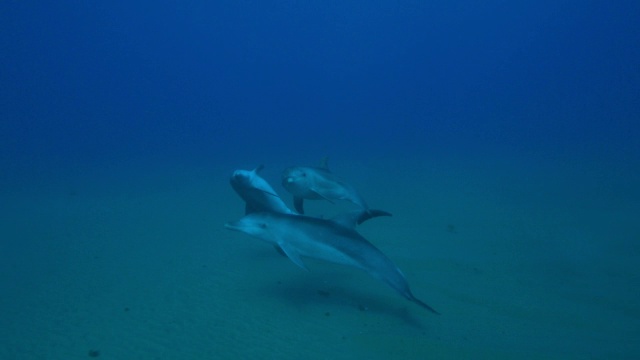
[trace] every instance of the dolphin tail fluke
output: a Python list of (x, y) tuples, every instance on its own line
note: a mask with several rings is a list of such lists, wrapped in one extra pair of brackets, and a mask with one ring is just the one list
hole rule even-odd
[(408, 299), (413, 302), (414, 302), (424, 308), (435, 314), (440, 315), (440, 313), (430, 306), (422, 301), (411, 294), (409, 294)]
[(380, 210), (372, 209), (368, 209), (361, 212), (357, 220), (357, 224), (359, 225), (368, 220), (376, 217), (385, 216), (392, 216), (392, 214), (388, 212)]
[(379, 210), (357, 210), (338, 215), (332, 218), (331, 220), (336, 223), (348, 228), (352, 229), (364, 222), (372, 218), (382, 216), (391, 216), (391, 214), (387, 212)]

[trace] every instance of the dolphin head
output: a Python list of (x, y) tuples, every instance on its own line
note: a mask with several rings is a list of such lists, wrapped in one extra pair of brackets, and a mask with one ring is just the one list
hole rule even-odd
[(251, 195), (257, 191), (274, 197), (280, 199), (280, 198), (266, 181), (257, 174), (263, 168), (260, 166), (255, 169), (250, 171), (246, 170), (235, 170), (230, 177), (230, 183), (233, 189), (247, 202), (255, 202), (255, 195)]
[(251, 181), (253, 172), (252, 171), (244, 170), (235, 170), (232, 174), (230, 178), (230, 182), (233, 188), (234, 187), (244, 187), (246, 188), (251, 186)]
[(282, 184), (285, 189), (295, 195), (308, 188), (309, 177), (307, 172), (304, 168), (298, 167), (291, 167), (284, 170), (282, 176)]
[(225, 228), (236, 231), (239, 231), (268, 242), (273, 243), (278, 243), (273, 230), (271, 218), (268, 213), (251, 213), (235, 221), (231, 222), (225, 224)]

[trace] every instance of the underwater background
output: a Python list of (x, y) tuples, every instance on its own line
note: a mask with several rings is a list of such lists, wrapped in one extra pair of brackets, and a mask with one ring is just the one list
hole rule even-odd
[[(46, 3), (6, 0), (0, 4), (0, 359), (451, 359), (627, 359), (640, 357), (640, 13), (638, 1), (312, 1), (61, 1)], [(223, 229), (224, 223), (242, 217), (245, 205), (228, 184), (231, 171), (265, 165), (261, 174), (290, 206), (292, 197), (280, 185), (281, 171), (290, 165), (317, 165), (327, 156), (331, 170), (354, 185), (372, 207), (392, 212), (394, 217), (371, 220), (357, 230), (402, 268), (415, 294), (443, 314), (438, 316), (425, 311), (359, 270), (309, 260), (307, 273), (256, 239)], [(351, 204), (316, 201), (306, 204), (311, 215), (326, 216), (354, 209)]]

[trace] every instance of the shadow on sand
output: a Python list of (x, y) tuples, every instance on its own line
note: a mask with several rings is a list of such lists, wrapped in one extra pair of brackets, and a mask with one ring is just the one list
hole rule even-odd
[[(395, 317), (400, 319), (407, 324), (417, 329), (425, 329), (424, 319), (435, 316), (408, 301), (405, 306), (398, 307), (391, 303), (377, 298), (375, 294), (353, 288), (358, 286), (354, 275), (350, 280), (350, 276), (333, 278), (330, 284), (327, 284), (328, 274), (321, 274), (305, 273), (300, 276), (294, 275), (290, 278), (268, 284), (263, 289), (265, 296), (277, 297), (297, 308), (303, 308), (309, 306), (332, 309), (341, 308), (350, 308), (354, 311), (359, 311)], [(415, 311), (409, 308), (415, 306)]]

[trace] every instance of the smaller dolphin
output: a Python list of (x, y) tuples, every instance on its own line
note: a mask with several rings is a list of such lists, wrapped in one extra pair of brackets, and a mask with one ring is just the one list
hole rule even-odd
[(304, 167), (296, 166), (285, 169), (282, 175), (282, 184), (284, 188), (294, 196), (294, 207), (299, 214), (304, 214), (303, 199), (311, 199), (315, 200), (324, 199), (332, 202), (332, 200), (347, 200), (359, 206), (366, 211), (368, 208), (366, 202), (352, 186), (342, 181), (329, 170), (325, 158), (322, 162), (320, 167)]
[(246, 170), (235, 170), (230, 179), (230, 183), (232, 187), (245, 202), (245, 215), (254, 212), (262, 212), (267, 211), (288, 214), (295, 214), (295, 212), (289, 209), (269, 184), (269, 183), (257, 174), (263, 169), (263, 164), (250, 171)]
[[(236, 221), (225, 224), (225, 228), (242, 232), (277, 246), (297, 265), (306, 269), (301, 257), (308, 257), (362, 269), (372, 276), (385, 282), (407, 299), (434, 313), (439, 314), (433, 308), (414, 296), (411, 291), (408, 283), (399, 268), (377, 248), (355, 231), (354, 227), (361, 217), (352, 214), (348, 216), (343, 216), (334, 220), (329, 220), (297, 215), (293, 215), (271, 212), (256, 212), (245, 216)], [(360, 213), (368, 213), (366, 210)]]

